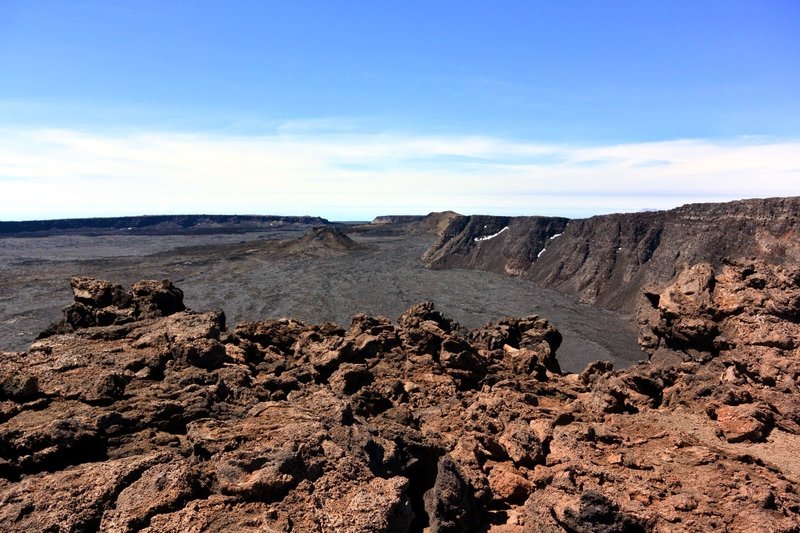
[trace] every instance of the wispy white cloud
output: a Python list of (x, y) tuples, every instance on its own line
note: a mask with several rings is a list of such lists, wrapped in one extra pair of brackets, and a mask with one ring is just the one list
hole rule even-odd
[(0, 129), (0, 220), (176, 212), (318, 214), (332, 218), (365, 218), (384, 213), (419, 213), (450, 208), (464, 213), (555, 214), (578, 216), (615, 211), (633, 211), (645, 208), (666, 208), (688, 202), (800, 194), (800, 141), (775, 141), (747, 138), (728, 141), (692, 140), (589, 146), (550, 145), (484, 136), (440, 136), (358, 133), (355, 128), (335, 131), (335, 125), (323, 120), (291, 123), (271, 135), (251, 136), (149, 132), (115, 134), (60, 129)]

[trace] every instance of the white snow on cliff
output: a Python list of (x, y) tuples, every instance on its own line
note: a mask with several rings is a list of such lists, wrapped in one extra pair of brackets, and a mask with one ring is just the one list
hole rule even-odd
[(496, 237), (505, 231), (509, 229), (508, 225), (500, 230), (498, 232), (491, 235), (481, 237), (477, 237), (473, 240), (476, 242), (489, 240), (495, 237)]

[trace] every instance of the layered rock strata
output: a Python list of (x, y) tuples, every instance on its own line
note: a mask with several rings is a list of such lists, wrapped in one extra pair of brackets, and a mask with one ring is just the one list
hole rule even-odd
[(800, 197), (748, 200), (725, 203), (692, 204), (666, 211), (606, 215), (576, 220), (542, 217), (502, 217), (478, 216), (454, 218), (437, 243), (424, 254), (423, 261), (432, 268), (466, 268), (492, 271), (524, 277), (540, 285), (578, 296), (585, 301), (611, 308), (633, 311), (639, 303), (642, 291), (651, 286), (662, 287), (685, 267), (704, 261), (719, 267), (726, 258), (760, 259), (777, 264), (800, 259)]

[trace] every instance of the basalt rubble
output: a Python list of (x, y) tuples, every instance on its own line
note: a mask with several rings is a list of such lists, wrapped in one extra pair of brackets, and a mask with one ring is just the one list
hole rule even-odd
[(796, 531), (800, 529), (797, 456), (800, 415), (791, 401), (797, 397), (800, 296), (800, 271), (757, 263), (735, 263), (716, 269), (701, 264), (685, 271), (661, 292), (648, 294), (649, 307), (641, 309), (642, 342), (652, 353), (652, 361), (620, 372), (598, 361), (579, 374), (562, 374), (555, 355), (562, 335), (542, 317), (507, 318), (471, 331), (441, 315), (429, 301), (410, 308), (396, 320), (356, 314), (348, 328), (329, 323), (311, 325), (288, 319), (241, 323), (229, 329), (223, 313), (185, 310), (181, 291), (168, 282), (143, 281), (130, 288), (81, 277), (72, 281), (76, 304), (26, 352), (0, 354), (0, 531), (276, 531), (586, 532), (661, 531)]
[(647, 366), (651, 379), (668, 384), (655, 401), (671, 406), (679, 405), (706, 413), (718, 422), (718, 432), (729, 442), (763, 442), (773, 429), (795, 435), (800, 434), (800, 414), (798, 380), (800, 373), (800, 270), (797, 266), (769, 264), (763, 261), (740, 261), (727, 263), (716, 269), (704, 262), (684, 270), (660, 294), (646, 293), (649, 303), (638, 310), (638, 317), (641, 328), (640, 344), (652, 354)]

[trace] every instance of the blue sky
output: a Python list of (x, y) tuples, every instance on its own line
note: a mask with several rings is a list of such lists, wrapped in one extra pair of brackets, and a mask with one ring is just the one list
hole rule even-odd
[(310, 213), (339, 219), (446, 209), (485, 213), (586, 215), (755, 196), (800, 195), (800, 1), (700, 1), (338, 2), (70, 1), (0, 0), (0, 188), (0, 219), (180, 212)]

